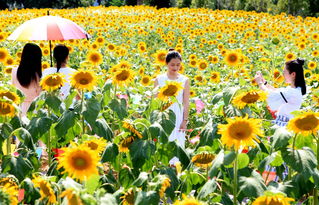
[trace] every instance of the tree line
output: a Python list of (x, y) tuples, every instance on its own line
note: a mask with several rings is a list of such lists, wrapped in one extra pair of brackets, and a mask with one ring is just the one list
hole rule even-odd
[(263, 12), (268, 12), (272, 14), (279, 14), (283, 12), (293, 15), (306, 16), (312, 16), (319, 17), (319, 0), (0, 0), (0, 9), (27, 8), (70, 8), (83, 7), (95, 5), (113, 6), (136, 5), (146, 5), (155, 6), (158, 8), (176, 7), (183, 8), (187, 7), (192, 8), (206, 8), (224, 10), (222, 9), (231, 10), (241, 10)]

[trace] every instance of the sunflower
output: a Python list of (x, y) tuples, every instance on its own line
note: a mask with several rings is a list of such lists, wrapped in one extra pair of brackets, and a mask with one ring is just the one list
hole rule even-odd
[(160, 50), (158, 51), (154, 54), (155, 58), (155, 62), (159, 64), (164, 65), (166, 64), (166, 59), (167, 51), (163, 50)]
[(181, 201), (179, 200), (175, 201), (173, 205), (204, 205), (206, 204), (202, 202), (195, 199), (196, 198), (190, 197), (190, 198), (183, 196), (183, 200)]
[(129, 62), (125, 61), (122, 61), (117, 65), (119, 69), (130, 69), (131, 68), (131, 64)]
[(5, 66), (10, 66), (15, 64), (15, 60), (10, 56), (8, 57), (7, 57), (4, 63)]
[(224, 59), (227, 65), (232, 66), (237, 66), (240, 62), (240, 54), (238, 52), (234, 51), (228, 51), (226, 54)]
[(70, 189), (66, 189), (66, 190), (62, 192), (60, 196), (61, 198), (66, 197), (67, 197), (68, 203), (68, 205), (83, 205), (81, 198), (73, 191), (75, 190)]
[(319, 55), (319, 51), (318, 50), (314, 50), (312, 53), (313, 58), (314, 57), (317, 57)]
[(126, 86), (131, 83), (131, 82), (134, 78), (134, 72), (130, 69), (128, 69), (124, 68), (126, 69), (121, 69), (116, 72), (115, 73), (113, 76), (113, 83), (119, 86)]
[(107, 144), (106, 140), (102, 138), (98, 138), (90, 140), (84, 142), (84, 146), (85, 145), (93, 151), (97, 151), (99, 153), (103, 152)]
[(45, 62), (42, 62), (42, 70), (44, 70), (50, 67), (50, 65), (47, 61), (43, 61)]
[(13, 105), (8, 102), (6, 102), (0, 101), (0, 116), (4, 116), (13, 117), (15, 114), (15, 109)]
[(139, 44), (138, 42), (138, 48), (140, 52), (145, 52), (146, 50), (146, 44), (144, 42), (140, 42)]
[(96, 38), (96, 42), (100, 45), (104, 45), (105, 41), (104, 37), (100, 36)]
[(194, 54), (192, 54), (189, 56), (189, 60), (196, 60), (197, 58), (198, 57)]
[(206, 78), (201, 75), (195, 75), (194, 79), (197, 85), (205, 85), (207, 82)]
[(0, 62), (3, 62), (4, 63), (9, 54), (8, 55), (8, 51), (4, 48), (0, 48)]
[(219, 83), (220, 81), (220, 73), (218, 72), (211, 72), (210, 80), (214, 83)]
[(191, 97), (195, 97), (196, 95), (196, 91), (194, 90), (190, 90), (190, 95)]
[(48, 56), (50, 53), (49, 49), (47, 48), (45, 48), (42, 50), (43, 56)]
[(180, 91), (180, 90), (185, 89), (182, 87), (182, 83), (175, 82), (171, 81), (172, 82), (167, 82), (167, 84), (161, 88), (160, 89), (158, 94), (158, 98), (162, 100), (162, 101), (166, 101), (171, 97), (176, 97)]
[(144, 75), (145, 69), (144, 67), (141, 67), (138, 72), (140, 75)]
[(131, 188), (124, 194), (125, 195), (120, 198), (123, 199), (123, 205), (134, 205), (134, 197), (135, 199), (134, 194), (134, 190)]
[(219, 62), (219, 60), (218, 56), (212, 56), (211, 60), (209, 61), (214, 64), (215, 64)]
[(71, 85), (77, 89), (82, 90), (87, 90), (91, 91), (96, 86), (97, 82), (97, 78), (94, 72), (93, 71), (80, 69), (72, 74), (71, 79)]
[(282, 194), (270, 194), (262, 196), (261, 196), (256, 199), (252, 204), (253, 205), (288, 205), (292, 204), (290, 202), (294, 201), (294, 199), (286, 197)]
[(285, 56), (285, 60), (288, 61), (295, 59), (295, 55), (292, 53), (287, 53)]
[(134, 142), (135, 138), (132, 136), (130, 136), (122, 140), (119, 144), (119, 151), (122, 152), (128, 152), (129, 150), (129, 146)]
[(0, 90), (0, 98), (4, 98), (3, 99), (6, 100), (5, 98), (6, 98), (10, 99), (13, 103), (18, 104), (20, 103), (20, 97), (16, 94), (13, 92), (6, 90)]
[(197, 63), (197, 61), (195, 58), (194, 60), (190, 60), (189, 62), (189, 66), (194, 67), (196, 67)]
[(306, 44), (304, 43), (299, 43), (298, 46), (299, 50), (302, 50), (306, 48)]
[(248, 116), (244, 117), (236, 117), (233, 119), (227, 119), (228, 124), (219, 124), (218, 127), (218, 134), (222, 134), (221, 139), (222, 143), (226, 145), (228, 147), (234, 147), (237, 151), (240, 147), (253, 146), (254, 144), (254, 140), (258, 142), (259, 141), (256, 137), (257, 135), (259, 136), (263, 136), (263, 133), (261, 129), (262, 125), (261, 124), (261, 120), (259, 119), (248, 119)]
[(313, 70), (314, 69), (317, 67), (317, 63), (313, 61), (310, 61), (308, 64), (308, 68)]
[(232, 100), (232, 102), (237, 108), (242, 109), (247, 105), (251, 105), (257, 102), (258, 101), (265, 101), (267, 97), (266, 93), (262, 91), (258, 90), (250, 90), (252, 91), (245, 92), (238, 95)]
[(7, 183), (8, 184), (1, 185), (0, 188), (0, 204), (4, 204), (17, 205), (18, 203), (18, 186)]
[(9, 67), (4, 68), (4, 73), (7, 75), (11, 75), (12, 71), (12, 67), (11, 66)]
[(208, 63), (204, 60), (200, 60), (197, 65), (199, 70), (204, 70), (208, 67)]
[(116, 48), (116, 46), (114, 44), (110, 43), (107, 45), (107, 49), (110, 51), (114, 51)]
[(213, 160), (214, 160), (215, 156), (212, 154), (207, 152), (204, 152), (197, 154), (193, 156), (191, 162), (195, 164), (195, 165), (199, 167), (206, 168), (211, 165)]
[(149, 86), (151, 83), (151, 76), (145, 75), (143, 76), (142, 77), (140, 83), (144, 86)]
[(89, 52), (87, 56), (87, 61), (91, 62), (92, 64), (97, 65), (101, 64), (103, 60), (103, 56), (98, 52), (94, 51), (93, 52)]
[(160, 110), (163, 112), (164, 111), (170, 107), (173, 103), (172, 101), (167, 101), (169, 102), (166, 102), (162, 105)]
[(165, 193), (166, 189), (171, 186), (171, 182), (170, 184), (171, 180), (167, 177), (164, 177), (161, 184), (161, 187), (159, 191), (160, 198), (163, 198)]
[(79, 145), (79, 146), (63, 148), (61, 149), (65, 152), (59, 157), (58, 164), (58, 168), (62, 168), (63, 166), (64, 170), (63, 173), (68, 173), (70, 177), (73, 177), (82, 181), (82, 180), (86, 180), (90, 178), (90, 176), (94, 175), (98, 175), (98, 171), (97, 166), (100, 160), (98, 152), (92, 150), (88, 147), (83, 145)]
[(304, 113), (300, 115), (295, 117), (288, 122), (287, 128), (292, 131), (296, 133), (300, 133), (306, 136), (312, 133), (316, 133), (318, 131), (319, 127), (319, 113), (311, 112), (304, 112)]
[(63, 74), (59, 73), (52, 73), (54, 74), (50, 74), (41, 79), (40, 84), (41, 88), (49, 92), (51, 92), (58, 89), (63, 86), (66, 81), (64, 78)]
[(35, 187), (41, 188), (40, 189), (40, 193), (41, 197), (40, 200), (47, 199), (48, 199), (48, 203), (57, 203), (56, 197), (54, 192), (49, 182), (45, 180), (40, 177), (35, 177), (32, 181)]
[(134, 127), (133, 123), (132, 123), (128, 121), (124, 121), (123, 124), (123, 128), (127, 129), (132, 133), (134, 134), (141, 139), (142, 138), (143, 138), (142, 134)]

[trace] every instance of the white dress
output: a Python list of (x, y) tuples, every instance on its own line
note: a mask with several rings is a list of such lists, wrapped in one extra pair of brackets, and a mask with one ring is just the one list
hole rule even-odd
[[(175, 113), (176, 117), (175, 127), (169, 137), (169, 141), (174, 141), (176, 140), (179, 145), (184, 148), (185, 146), (185, 140), (186, 140), (185, 136), (185, 132), (178, 131), (183, 120), (183, 113), (184, 109), (183, 104), (183, 97), (184, 89), (182, 89), (178, 94), (176, 97), (178, 102), (177, 102), (173, 104), (168, 108), (171, 110)], [(156, 78), (160, 87), (161, 87), (165, 86), (167, 81), (175, 81), (181, 83), (184, 88), (185, 84), (188, 78), (186, 76), (179, 74), (177, 79), (173, 80), (169, 79), (166, 73), (160, 75)]]
[[(60, 90), (60, 94), (63, 100), (64, 99), (69, 95), (69, 94), (71, 86), (70, 83), (71, 79), (71, 75), (77, 70), (67, 67), (63, 67), (65, 68), (60, 68), (59, 73), (62, 73), (65, 77), (66, 83), (65, 81), (64, 86), (62, 86)], [(43, 70), (42, 74), (42, 78), (50, 74), (53, 74), (57, 72), (57, 68), (53, 67), (51, 67), (44, 70)]]
[(289, 120), (289, 119), (293, 118), (292, 112), (300, 109), (302, 102), (302, 94), (301, 89), (300, 87), (294, 88), (293, 88), (289, 86), (285, 88), (279, 88), (274, 91), (268, 91), (269, 93), (268, 97), (267, 102), (271, 110), (277, 110), (277, 115), (276, 119), (274, 123), (280, 126), (285, 126)]

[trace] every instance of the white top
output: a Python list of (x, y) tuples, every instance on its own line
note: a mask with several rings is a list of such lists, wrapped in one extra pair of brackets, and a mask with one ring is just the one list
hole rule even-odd
[[(289, 118), (290, 120), (294, 116), (290, 113), (292, 112), (300, 109), (302, 102), (302, 94), (301, 89), (300, 87), (294, 88), (293, 88), (289, 86), (285, 88), (279, 88), (274, 91), (272, 91), (268, 90), (269, 94), (268, 97), (267, 102), (271, 110), (277, 110), (277, 116), (281, 115)], [(280, 93), (281, 92), (287, 101), (286, 103), (284, 99)]]
[[(65, 68), (60, 68), (59, 73), (61, 73), (65, 75), (65, 77), (66, 83), (65, 81), (64, 86), (62, 86), (60, 90), (61, 96), (64, 99), (68, 96), (70, 91), (71, 85), (70, 86), (71, 76), (76, 70), (68, 67), (63, 67)], [(53, 67), (51, 67), (44, 70), (43, 70), (42, 74), (42, 78), (50, 74), (53, 74), (57, 72), (57, 68)]]
[[(167, 73), (159, 75), (158, 75), (156, 79), (157, 79), (159, 87), (161, 87), (165, 86), (167, 81), (173, 81), (177, 82), (182, 83), (183, 88), (186, 86), (185, 85), (185, 84), (188, 78), (185, 76), (181, 74), (178, 75), (177, 79), (172, 80), (168, 78)], [(184, 89), (183, 89), (178, 93), (178, 95), (176, 97), (179, 103), (182, 104), (183, 102), (183, 97)]]

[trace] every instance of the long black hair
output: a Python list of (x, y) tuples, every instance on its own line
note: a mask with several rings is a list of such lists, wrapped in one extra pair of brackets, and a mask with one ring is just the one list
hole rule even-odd
[(305, 61), (302, 59), (297, 58), (297, 59), (286, 62), (286, 68), (290, 75), (293, 71), (294, 72), (296, 73), (295, 80), (295, 87), (300, 87), (302, 92), (302, 95), (305, 95), (306, 93), (306, 85), (304, 77), (303, 64), (304, 66)]
[(176, 58), (180, 60), (181, 62), (182, 60), (182, 58), (180, 53), (171, 48), (166, 56), (166, 63), (169, 63), (171, 60)]
[(59, 71), (63, 62), (64, 64), (69, 54), (69, 50), (67, 46), (60, 44), (56, 46), (55, 47), (53, 51), (53, 56), (57, 65), (57, 72), (59, 72)]
[(42, 66), (41, 62), (42, 54), (41, 48), (37, 45), (32, 43), (27, 43), (24, 47), (22, 53), (20, 63), (18, 67), (17, 74), (17, 78), (21, 86), (25, 87), (25, 88), (29, 87), (29, 86), (32, 81), (36, 81), (42, 77)]

